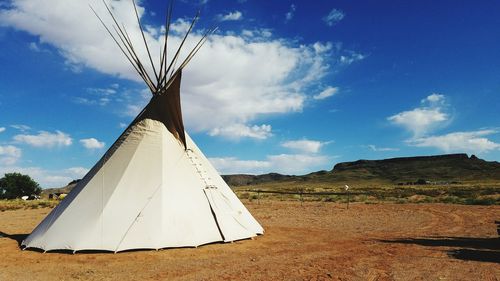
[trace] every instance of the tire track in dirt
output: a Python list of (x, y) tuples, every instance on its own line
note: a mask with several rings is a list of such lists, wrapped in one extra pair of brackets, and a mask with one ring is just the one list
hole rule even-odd
[(426, 232), (431, 229), (436, 229), (436, 228), (440, 223), (440, 218), (437, 214), (439, 213), (432, 209), (434, 208), (429, 208), (431, 209), (424, 210), (420, 212), (420, 213), (424, 215), (428, 215), (432, 218), (430, 218), (430, 222), (426, 225), (422, 227), (420, 227), (420, 231), (422, 232)]
[[(59, 253), (42, 254), (34, 251), (21, 251), (16, 241), (6, 237), (0, 239), (0, 280), (38, 280), (42, 281), (83, 279), (98, 280), (238, 280), (243, 278), (247, 280), (478, 280), (497, 280), (500, 275), (500, 267), (495, 263), (459, 258), (448, 255), (448, 251), (458, 248), (445, 242), (447, 238), (469, 237), (481, 241), (497, 236), (494, 221), (500, 219), (500, 206), (477, 206), (434, 204), (354, 204), (347, 210), (343, 204), (299, 202), (263, 201), (259, 204), (244, 202), (266, 229), (266, 233), (252, 240), (239, 241), (232, 244), (212, 244), (194, 249), (186, 248), (157, 251), (138, 251), (115, 254), (103, 253), (70, 255)], [(0, 213), (0, 231), (9, 234), (27, 234), (46, 214), (46, 210), (22, 210)]]
[(456, 208), (452, 208), (446, 211), (438, 210), (442, 208), (441, 206), (435, 207), (433, 206), (426, 210), (421, 211), (420, 213), (427, 216), (430, 216), (430, 221), (424, 226), (420, 227), (420, 232), (423, 232), (429, 234), (429, 230), (430, 231), (436, 234), (438, 233), (443, 234), (448, 234), (448, 235), (462, 232), (466, 226), (466, 221), (465, 221), (463, 212)]

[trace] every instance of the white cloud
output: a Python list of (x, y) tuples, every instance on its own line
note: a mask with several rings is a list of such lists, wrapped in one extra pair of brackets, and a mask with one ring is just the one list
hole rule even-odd
[(496, 130), (481, 130), (477, 131), (461, 132), (455, 132), (443, 135), (417, 138), (406, 141), (410, 145), (418, 147), (432, 147), (448, 153), (453, 152), (485, 153), (494, 150), (500, 150), (500, 143), (495, 143), (484, 136), (486, 136), (498, 133)]
[(0, 133), (4, 132), (6, 129), (5, 127), (0, 127)]
[(188, 31), (191, 24), (191, 21), (187, 20), (188, 19), (179, 18), (171, 23), (170, 28), (171, 31), (180, 35), (183, 35)]
[(443, 111), (442, 105), (444, 105), (444, 96), (433, 94), (422, 100), (423, 106), (409, 111), (404, 111), (389, 117), (386, 119), (396, 125), (402, 126), (413, 133), (414, 138), (422, 136), (439, 126), (445, 124), (450, 118), (448, 114)]
[[(246, 124), (264, 115), (302, 111), (306, 97), (304, 89), (325, 75), (328, 68), (324, 63), (323, 55), (327, 52), (328, 46), (318, 51), (311, 47), (290, 48), (279, 40), (260, 42), (233, 36), (214, 36), (212, 41), (208, 42), (205, 49), (201, 51), (188, 69), (197, 71), (185, 75), (183, 100), (186, 123), (191, 125), (194, 130), (203, 131), (238, 124)], [(210, 71), (203, 71), (210, 64)], [(318, 46), (325, 46), (318, 43)]]
[(36, 42), (32, 42), (29, 44), (29, 48), (34, 51), (39, 52), (41, 51)]
[(281, 146), (292, 150), (295, 151), (305, 153), (318, 153), (322, 147), (332, 142), (321, 142), (321, 141), (302, 139), (304, 140), (295, 140), (287, 141), (282, 143)]
[(0, 165), (12, 165), (16, 163), (20, 158), (22, 153), (21, 149), (11, 145), (1, 146), (0, 144)]
[(265, 139), (272, 136), (272, 129), (271, 125), (262, 124), (261, 126), (256, 125), (250, 126), (243, 124), (235, 124), (224, 127), (215, 128), (210, 131), (208, 135), (215, 136), (220, 136), (231, 139), (250, 138), (261, 139)]
[(289, 11), (287, 12), (285, 18), (286, 16), (286, 21), (290, 21), (294, 16), (296, 10), (296, 6), (295, 4), (291, 4)]
[(227, 14), (223, 15), (221, 14), (217, 15), (217, 19), (220, 21), (237, 21), (242, 19), (243, 17), (242, 13), (239, 11), (233, 11), (235, 12), (230, 12)]
[(253, 174), (257, 174), (266, 173), (264, 172), (270, 169), (271, 163), (267, 161), (249, 160), (241, 160), (234, 157), (228, 157), (224, 158), (209, 158), (210, 161), (219, 172), (223, 174), (249, 173)]
[(438, 106), (444, 104), (445, 100), (445, 96), (441, 94), (433, 93), (421, 101), (422, 104), (429, 104), (432, 106)]
[(382, 147), (378, 147), (375, 145), (368, 145), (366, 146), (372, 150), (372, 151), (379, 152), (395, 151), (399, 151), (399, 149), (398, 148)]
[(125, 113), (125, 115), (131, 117), (135, 117), (140, 113), (143, 108), (142, 106), (136, 105), (127, 105)]
[(75, 97), (74, 100), (75, 103), (89, 105), (96, 105), (105, 106), (111, 102), (113, 98), (116, 100), (122, 99), (124, 97), (115, 97), (119, 86), (118, 84), (112, 84), (106, 88), (91, 88), (87, 89), (86, 97)]
[(326, 156), (318, 155), (288, 154), (281, 154), (279, 155), (269, 155), (264, 161), (256, 160), (241, 160), (234, 157), (220, 158), (209, 158), (210, 161), (221, 174), (237, 174), (241, 173), (248, 174), (260, 174), (274, 172), (285, 174), (304, 174), (322, 169), (330, 162), (330, 158)]
[(29, 49), (35, 52), (39, 52), (42, 53), (40, 52), (50, 53), (50, 51), (41, 47), (35, 42), (30, 42), (29, 47)]
[(81, 178), (87, 174), (89, 170), (89, 169), (82, 167), (72, 167), (64, 170), (64, 173), (66, 173), (70, 175), (74, 178)]
[(56, 146), (60, 147), (63, 146), (69, 146), (72, 144), (72, 140), (70, 136), (66, 133), (59, 131), (54, 132), (56, 133), (52, 133), (45, 131), (38, 131), (40, 132), (36, 135), (19, 134), (14, 136), (14, 140), (19, 143), (24, 143), (36, 147), (43, 147), (50, 148)]
[(448, 120), (448, 115), (442, 112), (438, 109), (417, 108), (410, 111), (405, 111), (389, 117), (388, 120), (395, 124), (400, 125), (413, 132), (414, 136), (419, 136), (423, 135), (429, 131), (432, 127), (447, 120)]
[(23, 132), (27, 131), (31, 129), (32, 128), (26, 125), (20, 124), (12, 124), (14, 125), (10, 125), (10, 127), (18, 130)]
[(362, 54), (350, 51), (351, 52), (347, 52), (347, 54), (341, 55), (339, 60), (340, 64), (347, 65), (349, 65), (355, 62), (362, 60), (366, 58), (366, 56)]
[(320, 93), (316, 95), (313, 96), (313, 99), (318, 100), (322, 100), (334, 95), (339, 91), (338, 87), (333, 87), (329, 86)]
[(327, 156), (319, 155), (288, 154), (282, 154), (278, 155), (271, 155), (267, 157), (272, 164), (273, 170), (285, 174), (303, 174), (323, 169), (326, 164), (329, 164), (330, 160)]
[(244, 37), (253, 37), (252, 40), (259, 41), (264, 41), (269, 40), (270, 37), (272, 37), (272, 30), (264, 28), (260, 28), (262, 29), (256, 29), (252, 30), (244, 29), (241, 31), (241, 36)]
[(333, 8), (327, 16), (323, 17), (323, 21), (329, 26), (333, 26), (337, 23), (341, 21), (345, 16), (345, 14), (340, 10)]
[(0, 166), (0, 176), (6, 173), (19, 172), (19, 173), (28, 175), (38, 182), (42, 188), (63, 187), (71, 181), (75, 179), (82, 178), (88, 171), (88, 169), (80, 167), (74, 167), (66, 169), (56, 170), (49, 170), (38, 167), (29, 167), (7, 166)]
[[(332, 54), (332, 44), (319, 42), (309, 45), (299, 45), (294, 41), (272, 37), (268, 29), (258, 29), (250, 32), (253, 36), (222, 34), (213, 35), (183, 72), (182, 97), (184, 120), (189, 130), (210, 132), (211, 130), (239, 124), (250, 124), (264, 116), (302, 111), (309, 92), (330, 72), (331, 62), (337, 59)], [(141, 81), (87, 6), (89, 1), (46, 0), (33, 1), (14, 0), (8, 8), (0, 9), (0, 25), (10, 26), (37, 36), (40, 43), (53, 45), (66, 60), (69, 66), (86, 67), (108, 74), (137, 81)], [(130, 1), (110, 1), (116, 17), (126, 26), (131, 39), (138, 48), (138, 54), (144, 62), (148, 61)], [(172, 26), (173, 34), (169, 41), (169, 53), (172, 54), (181, 41), (182, 31), (187, 30), (188, 20), (177, 19)], [(145, 34), (154, 58), (158, 58), (162, 37), (154, 36), (158, 27), (151, 27)], [(196, 32), (188, 39), (181, 55), (181, 60), (201, 37), (201, 32)], [(91, 0), (90, 3), (108, 24), (110, 20), (100, 0)], [(142, 103), (132, 100), (124, 108), (132, 117), (142, 109), (138, 104), (143, 104), (141, 98)], [(81, 96), (80, 103), (92, 103), (95, 99)], [(114, 103), (105, 99), (96, 102), (109, 105)], [(144, 7), (139, 7), (140, 17), (144, 12)], [(150, 69), (149, 64), (145, 62), (145, 68)]]
[(79, 141), (85, 148), (90, 149), (102, 149), (105, 145), (105, 143), (97, 140), (98, 139), (93, 138), (89, 138), (87, 139), (82, 139)]

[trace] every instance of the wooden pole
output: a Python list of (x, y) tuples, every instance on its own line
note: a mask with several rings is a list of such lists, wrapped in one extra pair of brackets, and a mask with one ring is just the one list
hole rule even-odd
[(349, 188), (347, 191), (347, 209), (349, 209), (350, 195)]

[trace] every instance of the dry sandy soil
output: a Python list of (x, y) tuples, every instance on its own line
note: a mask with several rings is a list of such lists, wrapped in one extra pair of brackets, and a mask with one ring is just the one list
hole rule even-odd
[(261, 205), (244, 202), (266, 230), (265, 234), (254, 239), (227, 244), (213, 244), (195, 248), (172, 249), (157, 251), (134, 251), (115, 254), (111, 253), (42, 253), (29, 250), (21, 251), (18, 244), (49, 211), (48, 209), (6, 211), (0, 213), (0, 280), (216, 280), (500, 280), (500, 245), (494, 221), (500, 219), (500, 206), (478, 206), (427, 204), (353, 204), (348, 211), (344, 205), (333, 203), (307, 202), (302, 205), (298, 202), (261, 201)]

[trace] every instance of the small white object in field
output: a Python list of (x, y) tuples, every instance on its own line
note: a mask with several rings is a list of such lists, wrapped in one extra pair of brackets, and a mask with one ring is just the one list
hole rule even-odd
[(345, 189), (346, 191), (349, 190), (349, 186), (347, 185), (345, 185)]
[(30, 196), (22, 196), (21, 199), (26, 201), (29, 197)]

